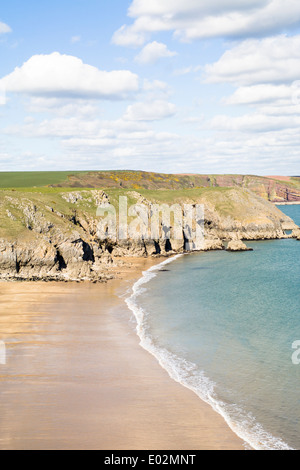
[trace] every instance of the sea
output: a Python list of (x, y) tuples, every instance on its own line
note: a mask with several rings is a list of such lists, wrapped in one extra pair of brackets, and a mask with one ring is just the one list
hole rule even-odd
[[(167, 260), (145, 272), (135, 285), (127, 303), (133, 313), (142, 346), (151, 353), (168, 372), (170, 377), (193, 391), (223, 417), (233, 431), (244, 440), (246, 448), (260, 450), (300, 450), (300, 241), (290, 239), (269, 241), (246, 242), (253, 252), (232, 253), (221, 251), (180, 255)], [(300, 204), (279, 207), (300, 226)]]

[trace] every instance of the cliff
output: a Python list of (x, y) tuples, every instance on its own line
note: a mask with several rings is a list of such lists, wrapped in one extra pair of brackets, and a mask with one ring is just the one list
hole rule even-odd
[(172, 191), (168, 190), (154, 191), (149, 190), (131, 191), (124, 189), (109, 188), (104, 191), (91, 189), (35, 188), (22, 189), (0, 190), (0, 279), (11, 280), (88, 280), (96, 282), (105, 281), (113, 277), (113, 269), (124, 263), (124, 258), (135, 256), (164, 256), (185, 251), (188, 241), (183, 233), (181, 239), (131, 240), (118, 241), (113, 239), (104, 240), (99, 238), (97, 228), (99, 221), (97, 210), (98, 205), (112, 203), (118, 213), (119, 196), (127, 196), (129, 204), (143, 203), (151, 208), (153, 204), (205, 204), (205, 250), (224, 249), (226, 240), (256, 240), (286, 238), (293, 235), (286, 235), (286, 230), (294, 230), (294, 235), (298, 234), (296, 225), (276, 207), (248, 190), (239, 188), (209, 188)]

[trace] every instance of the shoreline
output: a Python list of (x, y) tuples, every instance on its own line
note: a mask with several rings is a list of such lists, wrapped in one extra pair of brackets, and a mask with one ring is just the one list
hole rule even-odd
[(130, 312), (121, 296), (125, 296), (144, 271), (157, 264), (158, 260), (134, 259), (132, 267), (119, 270), (121, 279), (111, 280), (108, 284), (40, 283), (0, 283), (2, 311), (1, 324), (2, 338), (7, 344), (8, 363), (0, 372), (1, 392), (5, 398), (0, 405), (0, 415), (3, 419), (0, 449), (63, 449), (138, 450), (245, 449), (243, 441), (234, 434), (221, 416), (191, 391), (171, 379), (168, 374), (149, 353), (140, 346), (135, 330), (130, 324)]
[[(160, 365), (162, 369), (166, 371), (171, 379), (196, 395), (202, 402), (206, 404), (225, 421), (228, 427), (244, 444), (244, 450), (265, 450), (260, 441), (260, 437), (255, 436), (248, 432), (246, 427), (237, 422), (219, 402), (217, 398), (213, 398), (210, 393), (203, 392), (202, 388), (192, 382), (185, 376), (186, 364), (181, 364), (180, 358), (175, 354), (162, 347), (157, 347), (151, 337), (147, 333), (147, 327), (144, 326), (144, 320), (145, 312), (141, 306), (136, 302), (136, 298), (142, 295), (145, 285), (155, 277), (164, 266), (183, 255), (178, 255), (157, 265), (144, 272), (142, 277), (133, 285), (132, 294), (126, 301), (127, 305), (132, 311), (136, 319), (137, 325), (137, 333), (140, 340), (140, 345), (150, 354), (151, 354)], [(283, 450), (294, 450), (282, 440), (277, 439), (276, 447), (279, 441)], [(276, 441), (273, 435), (267, 432), (258, 424), (265, 436), (273, 442)], [(192, 363), (187, 365), (193, 367)]]
[(283, 206), (288, 205), (286, 206), (291, 205), (300, 205), (300, 201), (295, 201), (293, 202), (274, 202), (275, 205)]

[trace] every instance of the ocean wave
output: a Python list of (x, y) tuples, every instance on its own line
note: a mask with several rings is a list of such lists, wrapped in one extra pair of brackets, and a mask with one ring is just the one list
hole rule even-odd
[(216, 396), (215, 389), (216, 384), (206, 376), (204, 372), (199, 370), (197, 366), (162, 347), (158, 347), (148, 333), (147, 322), (147, 316), (151, 313), (145, 311), (138, 303), (139, 298), (147, 289), (143, 286), (156, 276), (166, 265), (185, 255), (181, 254), (168, 259), (144, 272), (142, 276), (133, 286), (131, 295), (126, 300), (127, 305), (133, 313), (136, 323), (136, 331), (140, 340), (140, 345), (157, 359), (161, 367), (165, 369), (173, 380), (179, 383), (194, 392), (201, 399), (212, 407), (214, 411), (221, 415), (233, 432), (237, 435), (250, 447), (255, 450), (294, 450), (281, 439), (276, 437), (264, 430), (263, 426), (256, 421), (254, 416), (244, 410), (236, 405), (225, 403)]

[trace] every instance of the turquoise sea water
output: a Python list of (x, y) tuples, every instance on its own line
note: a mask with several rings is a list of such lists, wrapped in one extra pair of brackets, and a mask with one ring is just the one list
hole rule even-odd
[[(147, 272), (135, 286), (133, 294), (127, 301), (136, 316), (141, 344), (153, 354), (173, 378), (194, 391), (224, 417), (233, 430), (255, 449), (300, 449), (300, 366), (292, 363), (292, 344), (300, 338), (300, 294), (299, 290), (300, 272), (300, 242), (295, 240), (277, 240), (248, 243), (255, 251), (243, 253), (213, 252), (188, 255), (179, 257)], [(300, 205), (279, 207), (300, 225)]]

